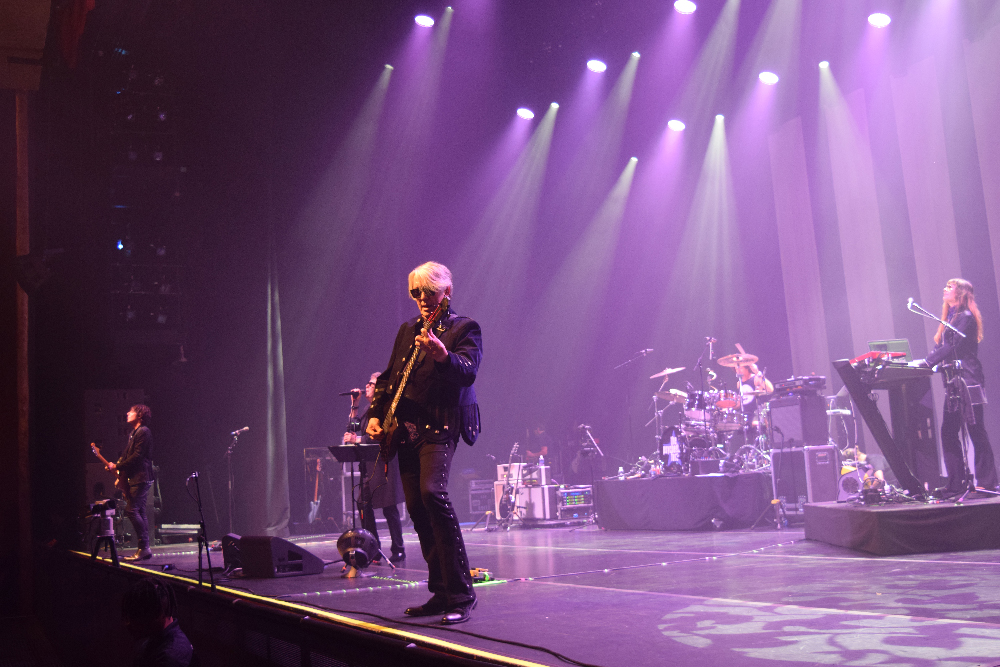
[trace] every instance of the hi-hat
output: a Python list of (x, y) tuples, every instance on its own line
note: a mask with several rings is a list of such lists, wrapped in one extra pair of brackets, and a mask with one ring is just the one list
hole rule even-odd
[(716, 361), (719, 365), (727, 367), (732, 367), (747, 366), (756, 363), (759, 359), (756, 355), (740, 353), (735, 353), (721, 357)]
[(668, 368), (649, 377), (653, 379), (660, 377), (667, 376), (671, 374), (676, 373), (680, 371), (685, 370), (686, 367), (680, 367), (676, 368)]

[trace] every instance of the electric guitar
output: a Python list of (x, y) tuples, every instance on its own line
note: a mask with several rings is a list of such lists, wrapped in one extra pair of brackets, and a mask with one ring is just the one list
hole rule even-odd
[[(395, 455), (399, 442), (397, 435), (399, 424), (396, 419), (396, 411), (405, 389), (410, 375), (418, 360), (422, 358), (421, 351), (414, 344), (408, 360), (403, 370), (391, 404), (385, 414), (381, 427), (383, 431), (379, 455), (386, 466)], [(450, 300), (445, 296), (421, 328), (427, 330), (433, 329), (448, 310)]]
[(512, 519), (516, 504), (515, 493), (515, 485), (512, 481), (512, 467), (513, 459), (517, 453), (519, 444), (515, 443), (510, 454), (504, 486), (501, 495), (498, 508), (498, 515), (501, 521), (505, 522)]
[[(115, 476), (115, 487), (123, 496), (127, 501), (130, 496), (130, 490), (126, 479), (123, 478), (120, 471), (116, 468), (113, 472)], [(91, 442), (90, 447), (95, 456), (105, 465), (106, 469), (110, 464), (101, 454), (95, 443)]]
[(322, 469), (322, 459), (317, 457), (316, 468), (316, 477), (314, 495), (314, 501), (310, 501), (310, 509), (308, 515), (308, 523), (311, 524), (315, 521), (320, 507), (320, 498), (319, 489), (320, 477)]

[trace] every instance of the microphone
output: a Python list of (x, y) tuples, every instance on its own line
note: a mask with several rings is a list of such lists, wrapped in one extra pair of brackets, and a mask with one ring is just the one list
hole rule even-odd
[(354, 389), (346, 392), (342, 392), (337, 395), (341, 396), (347, 396), (358, 397), (361, 393), (361, 389)]
[(644, 349), (640, 351), (636, 354), (645, 355), (652, 352), (654, 350), (651, 348), (647, 349)]
[(584, 424), (580, 424), (577, 428), (580, 430), (588, 430), (592, 427), (591, 426)]
[(908, 297), (907, 305), (908, 309), (913, 307), (914, 301), (914, 300), (911, 296), (909, 299)]
[(191, 473), (187, 478), (188, 481), (199, 478), (199, 474), (198, 471), (194, 471), (196, 472)]
[(712, 343), (716, 343), (717, 341), (718, 340), (713, 337), (709, 336), (710, 337), (706, 337), (706, 341), (711, 344)]
[(712, 360), (713, 358), (713, 345), (718, 340), (710, 336), (706, 338), (709, 348), (709, 359)]
[(250, 430), (248, 426), (235, 430), (229, 434), (233, 436), (238, 436), (249, 431)]

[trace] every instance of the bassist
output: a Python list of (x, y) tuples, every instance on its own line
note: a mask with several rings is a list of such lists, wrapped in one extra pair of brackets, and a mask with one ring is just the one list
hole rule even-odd
[[(453, 314), (446, 304), (453, 290), (451, 272), (441, 264), (428, 262), (411, 271), (408, 279), (410, 296), (416, 302), (420, 316), (405, 323), (399, 329), (387, 369), (379, 376), (368, 417), (367, 432), (374, 440), (383, 442), (383, 453), (376, 466), (385, 466), (384, 458), (398, 455), (405, 500), (429, 570), (428, 587), (433, 596), (427, 603), (404, 610), (410, 616), (440, 616), (444, 625), (466, 622), (476, 602), (467, 554), (458, 521), (447, 492), (448, 476), (460, 437), (471, 445), (479, 434), (479, 414), (473, 387), (482, 355), (481, 332), (476, 321)], [(408, 365), (412, 365), (408, 377), (404, 372)], [(434, 324), (435, 311), (442, 315)], [(434, 326), (424, 328), (430, 320)]]

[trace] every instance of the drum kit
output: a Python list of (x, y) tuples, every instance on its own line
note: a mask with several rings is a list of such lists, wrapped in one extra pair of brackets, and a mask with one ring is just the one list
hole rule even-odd
[[(718, 376), (711, 370), (707, 371), (708, 381), (699, 392), (688, 384), (688, 391), (664, 388), (671, 375), (683, 371), (686, 367), (666, 368), (649, 379), (663, 378), (661, 386), (653, 395), (654, 419), (648, 423), (655, 424), (658, 453), (667, 460), (664, 469), (681, 474), (693, 474), (697, 467), (692, 462), (708, 459), (723, 460), (720, 469), (729, 472), (761, 470), (770, 468), (770, 447), (767, 441), (768, 403), (764, 400), (752, 400), (765, 396), (768, 392), (728, 389), (723, 382), (719, 388), (713, 385)], [(721, 357), (717, 360), (718, 365), (735, 369), (756, 364), (758, 356), (741, 352)], [(672, 405), (682, 406), (682, 415), (679, 423), (667, 426), (663, 422), (663, 412)], [(751, 415), (744, 410), (744, 404), (757, 403)]]

